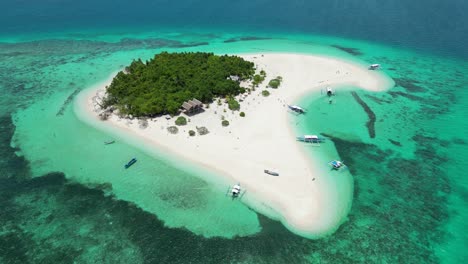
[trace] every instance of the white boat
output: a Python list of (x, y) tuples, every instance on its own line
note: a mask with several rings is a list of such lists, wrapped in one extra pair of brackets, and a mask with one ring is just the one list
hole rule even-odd
[(331, 160), (328, 164), (333, 168), (331, 169), (338, 170), (342, 168), (346, 166), (345, 165), (342, 161), (334, 160), (332, 162)]
[(232, 188), (230, 186), (226, 195), (228, 195), (232, 197), (232, 199), (234, 199), (242, 196), (240, 195), (246, 192), (244, 191), (243, 193), (240, 184), (240, 183), (236, 183)]
[(318, 144), (324, 142), (325, 138), (320, 137), (316, 135), (302, 135), (304, 136), (297, 137), (297, 141), (301, 141), (302, 142)]
[(327, 87), (327, 96), (331, 97), (333, 94), (334, 96), (334, 94), (333, 90), (329, 87)]
[(370, 70), (376, 70), (380, 69), (380, 64), (372, 64), (367, 68)]
[(288, 108), (293, 111), (300, 114), (306, 113), (306, 110), (296, 105), (288, 105)]

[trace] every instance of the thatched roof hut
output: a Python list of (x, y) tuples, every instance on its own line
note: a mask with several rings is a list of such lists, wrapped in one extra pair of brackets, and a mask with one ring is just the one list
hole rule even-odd
[(193, 99), (183, 103), (182, 106), (184, 112), (189, 114), (194, 113), (196, 113), (202, 110), (203, 106), (203, 103), (200, 101), (196, 99)]

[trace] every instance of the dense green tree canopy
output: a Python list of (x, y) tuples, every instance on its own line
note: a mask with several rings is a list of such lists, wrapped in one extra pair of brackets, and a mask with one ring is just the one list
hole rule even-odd
[(164, 52), (156, 55), (152, 60), (144, 62), (139, 59), (133, 61), (124, 71), (117, 74), (107, 89), (107, 95), (104, 101), (104, 107), (115, 106), (124, 114), (130, 114), (136, 116), (153, 116), (167, 113), (176, 114), (184, 101), (196, 98), (205, 103), (211, 102), (214, 97), (222, 97), (230, 95), (237, 95), (241, 90), (238, 82), (229, 79), (229, 75), (235, 75), (243, 79), (250, 79), (255, 72), (254, 64), (239, 57), (226, 55), (220, 56), (209, 53), (198, 52), (194, 53), (170, 53)]

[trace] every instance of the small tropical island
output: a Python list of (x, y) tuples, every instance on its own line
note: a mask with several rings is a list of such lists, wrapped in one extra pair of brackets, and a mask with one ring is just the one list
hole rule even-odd
[[(311, 238), (323, 237), (335, 231), (345, 220), (352, 204), (353, 190), (353, 180), (348, 170), (331, 170), (328, 162), (339, 157), (332, 142), (328, 141), (314, 152), (306, 151), (304, 144), (297, 141), (296, 121), (288, 106), (292, 104), (305, 95), (323, 99), (325, 104), (330, 107), (325, 90), (329, 87), (340, 90), (344, 86), (351, 86), (372, 91), (382, 91), (393, 87), (393, 81), (382, 72), (368, 70), (366, 65), (341, 59), (318, 55), (281, 53), (253, 54), (232, 56), (209, 53), (170, 53), (162, 52), (149, 61), (136, 60), (104, 82), (84, 91), (78, 95), (75, 113), (82, 121), (143, 149), (148, 153), (161, 153), (211, 172), (198, 176), (213, 184), (213, 188), (224, 194), (229, 186), (239, 186), (245, 192), (239, 200), (258, 212), (281, 222), (294, 233)], [(307, 131), (314, 134), (320, 131)]]

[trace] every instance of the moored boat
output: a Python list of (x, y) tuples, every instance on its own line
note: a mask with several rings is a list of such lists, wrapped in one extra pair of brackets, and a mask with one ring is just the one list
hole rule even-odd
[(288, 108), (293, 111), (297, 113), (302, 114), (306, 113), (306, 110), (299, 106), (295, 105), (288, 105)]
[(320, 137), (316, 135), (304, 135), (296, 138), (298, 142), (299, 141), (309, 143), (317, 143), (315, 144), (321, 143), (325, 141), (325, 138)]
[(115, 143), (115, 140), (108, 140), (110, 141), (105, 141), (104, 144), (107, 145)]
[(376, 70), (380, 69), (380, 64), (373, 64), (369, 66), (368, 69), (371, 70)]
[(333, 168), (331, 169), (338, 170), (343, 167), (345, 167), (345, 165), (342, 161), (336, 160), (332, 160), (334, 161), (330, 161), (328, 164)]
[(239, 196), (241, 192), (240, 183), (239, 183), (232, 186), (231, 191), (231, 196), (233, 199), (239, 197)]
[(132, 158), (124, 167), (126, 168), (124, 169), (127, 169), (138, 161), (137, 160), (136, 158)]

